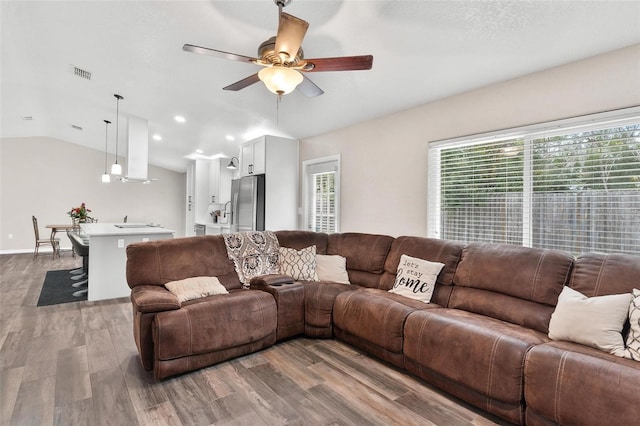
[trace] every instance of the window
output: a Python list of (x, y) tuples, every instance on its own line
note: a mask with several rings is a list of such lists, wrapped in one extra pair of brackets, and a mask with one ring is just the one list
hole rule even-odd
[(304, 225), (304, 229), (317, 232), (334, 233), (339, 231), (339, 199), (340, 163), (339, 156), (332, 156), (303, 162), (303, 179), (305, 206)]
[(640, 109), (636, 108), (622, 112), (603, 114), (490, 134), (433, 143), (429, 147), (429, 175), (428, 230), (429, 236), (468, 242), (473, 241), (501, 242), (534, 247), (561, 249), (577, 254), (589, 251), (620, 252), (640, 254)]

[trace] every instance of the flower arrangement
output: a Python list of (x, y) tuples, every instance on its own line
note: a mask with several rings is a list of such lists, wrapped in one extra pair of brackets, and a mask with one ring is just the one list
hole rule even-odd
[(86, 207), (85, 203), (83, 202), (79, 207), (75, 207), (71, 209), (68, 213), (72, 219), (76, 220), (80, 222), (84, 222), (89, 218), (91, 218), (87, 215), (92, 211)]

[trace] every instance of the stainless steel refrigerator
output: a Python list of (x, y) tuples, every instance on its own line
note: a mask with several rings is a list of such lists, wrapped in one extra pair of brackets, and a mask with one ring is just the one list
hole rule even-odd
[(249, 176), (238, 179), (232, 180), (231, 195), (231, 225), (230, 227), (232, 232), (256, 230), (260, 231), (265, 230), (265, 174), (259, 175)]

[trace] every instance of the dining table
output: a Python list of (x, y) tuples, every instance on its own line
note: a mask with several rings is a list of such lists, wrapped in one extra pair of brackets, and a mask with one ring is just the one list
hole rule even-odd
[(60, 246), (55, 244), (55, 236), (57, 232), (61, 231), (65, 231), (79, 228), (78, 225), (70, 224), (53, 224), (51, 225), (46, 225), (46, 229), (51, 229), (51, 233), (50, 238), (52, 246), (54, 249), (53, 253), (53, 257), (60, 257)]

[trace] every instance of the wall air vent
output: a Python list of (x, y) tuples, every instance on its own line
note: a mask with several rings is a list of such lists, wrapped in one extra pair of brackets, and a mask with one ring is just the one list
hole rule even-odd
[(75, 75), (81, 78), (83, 78), (90, 81), (92, 73), (88, 71), (74, 66), (73, 67), (73, 71)]
[(82, 131), (84, 129), (80, 126), (76, 125), (71, 125), (72, 128), (76, 130)]
[(27, 121), (31, 121), (33, 120), (33, 116), (23, 116), (23, 118), (22, 116), (23, 120)]

